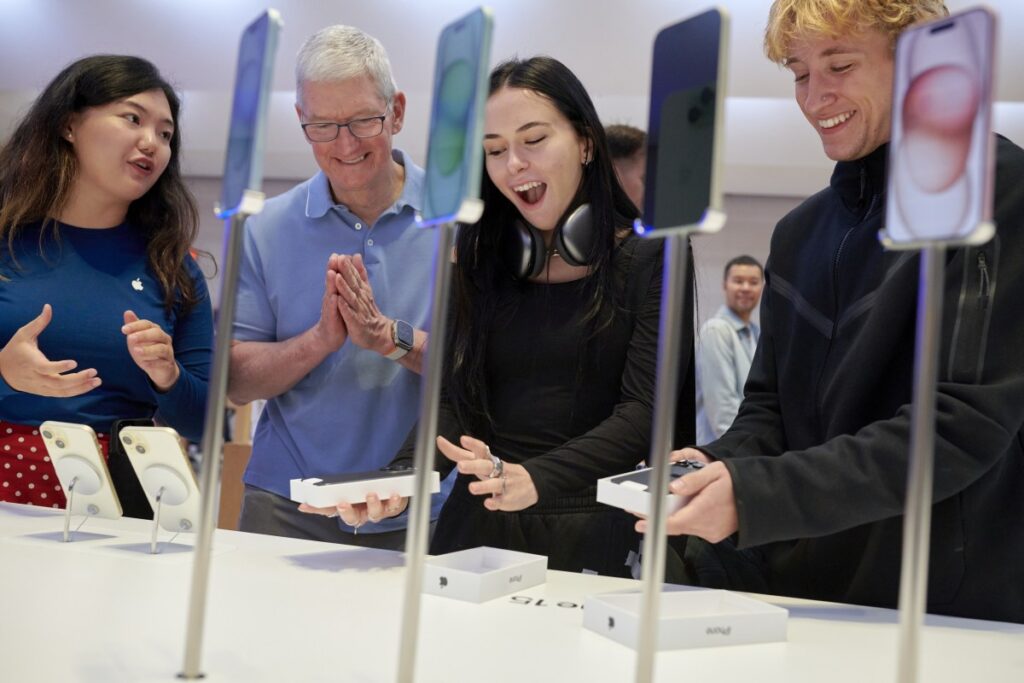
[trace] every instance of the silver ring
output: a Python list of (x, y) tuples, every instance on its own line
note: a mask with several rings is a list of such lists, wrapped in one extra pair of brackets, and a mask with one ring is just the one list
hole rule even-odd
[(492, 454), (488, 447), (487, 453), (492, 463), (492, 471), (489, 473), (488, 478), (495, 478), (503, 476), (503, 461), (498, 457)]
[(501, 480), (501, 494), (503, 497), (506, 493), (507, 487), (507, 477), (502, 473)]

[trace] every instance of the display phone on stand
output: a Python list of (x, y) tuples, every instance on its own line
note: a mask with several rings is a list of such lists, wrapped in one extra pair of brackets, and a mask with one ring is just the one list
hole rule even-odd
[(889, 181), (885, 236), (891, 242), (914, 243), (928, 242), (981, 243), (992, 237), (991, 213), (993, 186), (994, 137), (991, 131), (996, 18), (989, 9), (977, 8), (907, 29), (899, 36), (895, 57), (891, 145), (889, 151)]
[(664, 29), (657, 35), (654, 46), (647, 150), (646, 185), (642, 217), (634, 223), (637, 233), (653, 236), (679, 231), (712, 233), (720, 230), (724, 223), (723, 198), (720, 176), (727, 54), (728, 14), (716, 8)]
[(151, 520), (153, 513), (146, 496), (122, 446), (119, 437), (120, 431), (127, 426), (153, 426), (153, 420), (148, 418), (127, 418), (113, 421), (110, 430), (107, 463), (115, 491), (121, 504), (123, 516)]
[(259, 191), (262, 185), (263, 142), (273, 71), (273, 62), (280, 30), (283, 23), (277, 10), (269, 9), (244, 30), (240, 43), (226, 157), (222, 183), (222, 193), (216, 208), (217, 215), (224, 220), (240, 210), (246, 190)]
[(194, 473), (178, 433), (171, 428), (150, 426), (126, 426), (120, 431), (119, 439), (154, 511), (160, 527), (171, 532), (191, 531), (197, 528), (201, 506), (199, 490)]
[(51, 421), (41, 423), (39, 430), (51, 461), (68, 502), (67, 507), (71, 514), (115, 519), (122, 517), (122, 509), (113, 485), (106, 461), (94, 430), (88, 425)]
[(487, 91), (493, 16), (489, 8), (479, 8), (444, 27), (439, 40), (435, 69), (433, 105), (428, 142), (423, 208), (419, 221), (420, 225), (427, 226), (450, 222), (475, 223), (482, 216), (483, 205), (479, 198), (482, 167), (482, 118), (479, 114), (484, 105)]

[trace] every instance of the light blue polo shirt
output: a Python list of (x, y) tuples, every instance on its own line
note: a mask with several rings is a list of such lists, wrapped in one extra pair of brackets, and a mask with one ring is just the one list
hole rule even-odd
[[(393, 150), (394, 159), (406, 168), (402, 196), (372, 225), (365, 224), (344, 206), (333, 202), (327, 178), (322, 172), (291, 190), (267, 201), (262, 212), (247, 219), (233, 333), (237, 341), (285, 341), (306, 331), (319, 320), (329, 254), (362, 254), (378, 308), (388, 317), (404, 319), (419, 329), (428, 329), (436, 231), (416, 227), (413, 214), (421, 205), (425, 172), (400, 150)], [(391, 461), (418, 418), (420, 377), (397, 363), (348, 341), (285, 393), (269, 400), (258, 422), (245, 483), (288, 497), (290, 479), (378, 469)], [(405, 528), (405, 516), (361, 528), (361, 534)], [(432, 517), (436, 517), (450, 484), (432, 502)]]

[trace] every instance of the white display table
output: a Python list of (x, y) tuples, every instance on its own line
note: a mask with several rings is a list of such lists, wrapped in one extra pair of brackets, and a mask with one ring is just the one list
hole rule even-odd
[[(93, 534), (69, 544), (60, 543), (61, 512), (0, 503), (0, 680), (13, 682), (88, 681), (95, 683), (173, 681), (182, 664), (192, 554), (182, 543), (155, 556), (148, 554), (149, 523), (138, 520), (89, 520), (79, 533)], [(302, 681), (363, 682), (395, 680), (404, 570), (402, 554), (217, 530), (201, 665), (209, 682)], [(634, 675), (635, 651), (581, 627), (581, 606), (587, 593), (639, 588), (637, 582), (548, 571), (548, 583), (480, 605), (424, 595), (417, 681), (447, 683), (478, 680), (490, 683), (601, 682), (629, 683)], [(896, 611), (761, 596), (790, 610), (788, 642), (660, 653), (657, 662), (657, 681), (857, 683), (894, 680), (897, 626)], [(923, 635), (922, 681), (933, 683), (975, 681), (1017, 683), (1024, 681), (1024, 625), (928, 616)]]

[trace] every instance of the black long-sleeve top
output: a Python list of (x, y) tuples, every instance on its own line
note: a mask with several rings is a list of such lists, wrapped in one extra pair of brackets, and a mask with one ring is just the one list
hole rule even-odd
[[(663, 257), (660, 240), (645, 240), (630, 236), (619, 245), (612, 260), (618, 283), (623, 288), (614, 322), (585, 345), (585, 326), (580, 322), (586, 308), (581, 281), (554, 284), (508, 282), (516, 303), (509, 318), (500, 316), (486, 335), (486, 378), (495, 430), (486, 439), (492, 452), (510, 463), (522, 464), (532, 476), (541, 507), (559, 496), (578, 494), (593, 486), (598, 478), (625, 471), (649, 455), (657, 350)], [(467, 431), (460, 425), (451, 406), (442, 399), (437, 432), (454, 443)], [(679, 413), (683, 431), (692, 434), (693, 400), (680, 400)], [(692, 373), (692, 322), (687, 322), (682, 371)], [(409, 437), (393, 464), (411, 465), (414, 439)], [(444, 477), (452, 468), (453, 464), (438, 451), (436, 465)], [(692, 379), (685, 374), (681, 385), (692, 387)], [(686, 306), (687, 321), (692, 320), (692, 308)]]
[[(897, 599), (908, 463), (919, 257), (916, 252), (884, 251), (877, 238), (884, 219), (886, 145), (863, 160), (838, 163), (829, 186), (782, 219), (773, 235), (761, 311), (762, 334), (737, 419), (721, 439), (701, 448), (729, 467), (737, 503), (740, 546), (760, 546), (767, 560), (769, 589), (785, 595), (894, 607)], [(995, 198), (996, 237), (986, 245), (949, 250), (946, 268), (937, 404), (928, 610), (935, 613), (1024, 622), (1024, 356), (1021, 351), (1024, 327), (1024, 150), (999, 138)]]

